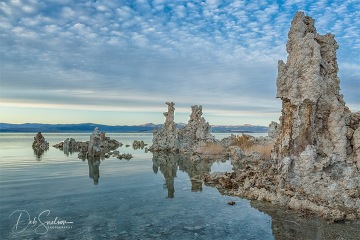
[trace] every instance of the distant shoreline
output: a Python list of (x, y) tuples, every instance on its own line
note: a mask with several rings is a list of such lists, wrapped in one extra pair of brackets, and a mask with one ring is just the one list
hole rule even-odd
[[(111, 126), (99, 124), (90, 123), (78, 124), (42, 124), (34, 123), (16, 124), (0, 123), (0, 133), (32, 133), (36, 132), (51, 133), (91, 133), (95, 127), (98, 127), (100, 131), (108, 132), (121, 133), (152, 133), (155, 128), (160, 128), (163, 124), (153, 124), (151, 123), (142, 125), (126, 126), (128, 125), (120, 126)], [(263, 133), (268, 132), (268, 127), (263, 126), (241, 125), (235, 126), (217, 125), (211, 127), (212, 133)], [(183, 124), (180, 123), (176, 126), (179, 128), (183, 127)]]

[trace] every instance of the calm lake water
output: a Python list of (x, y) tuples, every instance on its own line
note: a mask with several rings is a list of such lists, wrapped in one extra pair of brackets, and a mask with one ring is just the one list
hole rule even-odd
[[(359, 223), (329, 224), (317, 219), (306, 219), (285, 210), (264, 203), (254, 202), (239, 198), (221, 195), (217, 189), (205, 186), (199, 180), (204, 174), (214, 171), (231, 171), (230, 162), (193, 162), (185, 156), (173, 154), (154, 155), (141, 149), (135, 150), (125, 145), (132, 145), (133, 140), (142, 140), (151, 146), (152, 134), (144, 133), (110, 133), (106, 135), (125, 144), (117, 149), (122, 153), (130, 153), (135, 157), (129, 161), (110, 157), (96, 162), (78, 160), (77, 153), (67, 154), (51, 146), (69, 137), (82, 141), (89, 140), (91, 134), (68, 133), (64, 134), (50, 133), (43, 133), (51, 148), (40, 157), (36, 156), (31, 147), (35, 133), (15, 133), (9, 134), (1, 133), (0, 138), (0, 239), (356, 239), (359, 227)], [(227, 201), (236, 201), (234, 206), (227, 205)], [(215, 134), (220, 139), (229, 134)]]

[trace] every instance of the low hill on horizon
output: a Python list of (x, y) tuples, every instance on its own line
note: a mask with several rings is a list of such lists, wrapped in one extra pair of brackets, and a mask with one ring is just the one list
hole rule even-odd
[[(69, 124), (50, 124), (32, 123), (16, 124), (4, 123), (0, 123), (0, 132), (52, 132), (56, 133), (69, 132), (92, 132), (96, 126), (100, 131), (111, 132), (153, 132), (154, 128), (158, 127), (159, 129), (163, 124), (148, 123), (141, 125), (119, 125), (115, 126), (99, 124), (91, 123)], [(268, 131), (268, 127), (264, 126), (255, 126), (246, 124), (244, 125), (217, 125), (211, 126), (212, 132), (230, 132), (239, 133), (244, 132), (259, 133), (263, 133)], [(182, 123), (178, 123), (176, 127), (180, 128), (186, 124)]]

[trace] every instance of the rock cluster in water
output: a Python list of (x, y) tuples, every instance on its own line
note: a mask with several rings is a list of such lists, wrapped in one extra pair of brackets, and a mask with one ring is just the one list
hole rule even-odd
[(288, 37), (287, 49), (288, 55), (287, 62), (279, 61), (277, 83), (277, 97), (282, 99), (282, 114), (279, 125), (275, 123), (270, 124), (270, 131), (269, 136), (276, 139), (272, 153), (272, 159), (261, 161), (241, 155), (242, 151), (235, 152), (240, 163), (236, 168), (236, 174), (217, 174), (208, 175), (205, 180), (222, 188), (229, 188), (227, 193), (287, 206), (293, 209), (315, 213), (327, 219), (337, 220), (348, 219), (360, 219), (360, 113), (351, 113), (339, 92), (339, 80), (337, 76), (338, 68), (336, 60), (336, 51), (338, 46), (332, 34), (321, 35), (316, 32), (313, 19), (302, 12), (297, 12), (292, 22)]
[(34, 143), (33, 141), (32, 147), (33, 149), (35, 154), (39, 157), (46, 151), (49, 149), (49, 144), (45, 139), (41, 133), (42, 132), (38, 132), (34, 138)]
[(106, 132), (100, 132), (98, 128), (96, 127), (90, 137), (90, 141), (78, 142), (72, 138), (68, 138), (64, 140), (64, 141), (54, 145), (53, 147), (57, 148), (63, 151), (67, 154), (75, 152), (79, 152), (79, 158), (84, 159), (104, 156), (112, 150), (114, 150), (121, 146), (122, 144), (116, 140), (106, 137)]
[(144, 149), (145, 146), (147, 146), (147, 144), (145, 144), (143, 140), (134, 140), (132, 144), (133, 149), (135, 150), (140, 149)]
[(175, 104), (172, 102), (167, 102), (168, 107), (168, 111), (164, 113), (165, 119), (165, 123), (161, 129), (155, 129), (153, 135), (153, 144), (150, 148), (151, 151), (168, 151), (172, 152), (176, 151), (185, 152), (191, 152), (200, 145), (203, 144), (216, 142), (215, 137), (210, 133), (211, 128), (209, 124), (202, 116), (202, 106), (192, 106), (192, 112), (188, 122), (183, 128), (177, 129), (174, 119)]

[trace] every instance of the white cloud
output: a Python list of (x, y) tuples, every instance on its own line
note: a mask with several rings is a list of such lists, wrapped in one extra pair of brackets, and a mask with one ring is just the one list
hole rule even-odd
[(33, 13), (37, 10), (33, 7), (28, 5), (24, 5), (23, 7), (22, 5), (22, 9), (24, 12), (30, 14), (28, 13)]
[[(112, 96), (109, 91), (116, 89), (116, 95), (125, 96), (130, 92), (134, 96), (143, 96), (156, 95), (152, 107), (165, 101), (172, 100), (189, 104), (208, 104), (213, 114), (224, 107), (228, 113), (249, 111), (249, 107), (260, 112), (260, 105), (266, 106), (267, 110), (276, 112), (279, 105), (272, 101), (275, 95), (276, 64), (278, 59), (286, 59), (286, 47), (287, 35), (294, 12), (300, 7), (311, 11), (319, 32), (335, 32), (340, 48), (338, 52), (340, 70), (344, 93), (352, 95), (351, 89), (357, 76), (359, 61), (355, 59), (360, 50), (359, 15), (355, 11), (345, 10), (355, 6), (350, 2), (335, 1), (330, 5), (326, 5), (326, 1), (317, 2), (289, 1), (284, 7), (270, 1), (194, 1), (190, 2), (157, 0), (123, 1), (82, 2), (65, 0), (61, 2), (55, 1), (31, 2), (27, 1), (7, 2), (0, 3), (0, 10), (4, 15), (0, 20), (0, 35), (3, 40), (1, 49), (3, 86), (7, 89), (21, 88), (24, 96), (38, 88), (47, 91), (65, 88), (101, 93)], [(58, 93), (56, 101), (65, 106), (70, 99), (77, 100)], [(94, 96), (103, 106), (109, 98)], [(34, 99), (39, 103), (52, 97), (47, 95), (41, 98)], [(20, 8), (26, 5), (33, 9), (26, 13)], [(354, 105), (355, 97), (349, 97), (349, 103)], [(124, 98), (114, 98), (116, 103)], [(136, 99), (125, 99), (130, 103)], [(87, 104), (80, 101), (75, 104)], [(322, 6), (322, 10), (315, 7)]]
[(69, 7), (64, 7), (62, 10), (62, 14), (64, 18), (71, 18), (75, 16), (75, 12)]

